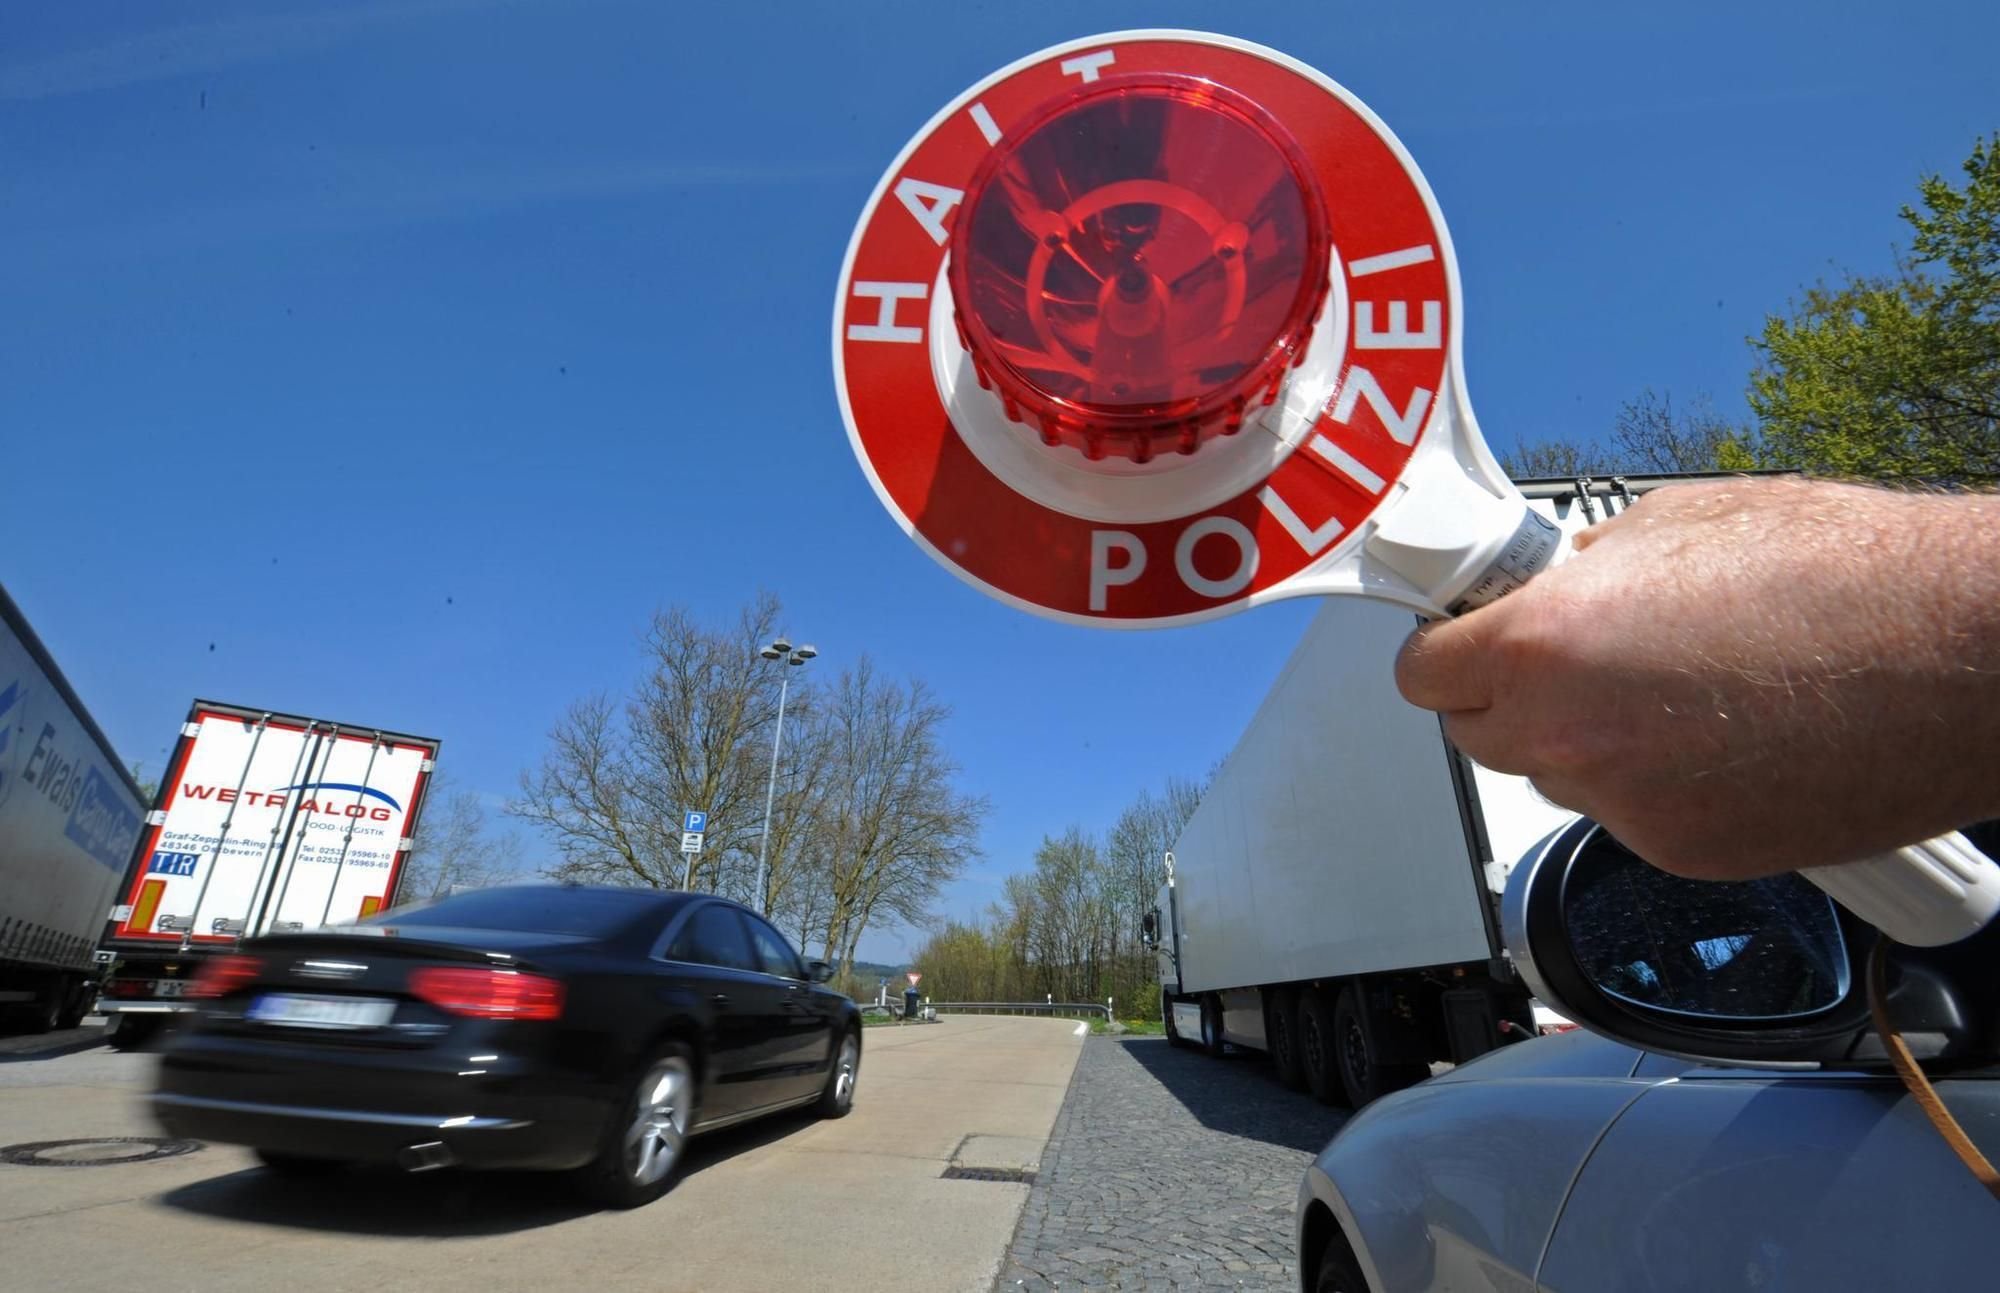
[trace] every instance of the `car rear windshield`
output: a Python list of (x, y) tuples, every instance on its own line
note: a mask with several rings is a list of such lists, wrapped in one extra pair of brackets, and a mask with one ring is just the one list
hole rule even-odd
[(614, 934), (647, 914), (658, 902), (657, 896), (639, 891), (625, 892), (601, 890), (523, 887), (483, 890), (449, 896), (424, 905), (385, 912), (359, 923), (365, 925), (434, 926), (504, 930), (601, 937)]

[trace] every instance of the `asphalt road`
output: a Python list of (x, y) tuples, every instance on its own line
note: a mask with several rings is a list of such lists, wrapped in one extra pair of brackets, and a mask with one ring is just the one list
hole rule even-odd
[[(548, 1178), (530, 1175), (357, 1173), (312, 1183), (284, 1180), (258, 1168), (248, 1152), (221, 1146), (140, 1162), (0, 1168), (0, 1284), (17, 1289), (303, 1290), (402, 1287), (437, 1289), (748, 1290), (841, 1288), (925, 1292), (991, 1289), (1030, 1187), (997, 1179), (941, 1179), (947, 1168), (1036, 1169), (1083, 1046), (1074, 1023), (1034, 1019), (953, 1017), (939, 1024), (868, 1029), (856, 1111), (835, 1123), (796, 1114), (698, 1139), (677, 1189), (654, 1205), (626, 1213), (591, 1211)], [(94, 1047), (90, 1032), (0, 1045), (0, 1144), (158, 1135), (142, 1104), (156, 1059)], [(60, 1158), (106, 1158), (133, 1152), (135, 1147), (110, 1144), (57, 1152)]]
[(1294, 1290), (1297, 1286), (1294, 1231), (1297, 1191), (1306, 1166), (1349, 1115), (1280, 1086), (1262, 1055), (1234, 1051), (1220, 1059), (1169, 1045), (1164, 1038), (1094, 1037), (1086, 1047), (998, 1283), (1002, 1291), (1081, 1287), (1156, 1290), (1216, 1289)]

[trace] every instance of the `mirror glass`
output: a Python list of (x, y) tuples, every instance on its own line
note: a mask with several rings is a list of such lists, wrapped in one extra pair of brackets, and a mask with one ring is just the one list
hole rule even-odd
[(1833, 903), (1823, 892), (1794, 874), (1737, 883), (1697, 881), (1674, 876), (1648, 865), (1600, 829), (1578, 849), (1564, 881), (1562, 909), (1566, 931), (1579, 967), (1601, 991), (1627, 1002), (1657, 1010), (1718, 1019), (1767, 1020), (1811, 1015), (1840, 1003), (1850, 990), (1848, 958)]

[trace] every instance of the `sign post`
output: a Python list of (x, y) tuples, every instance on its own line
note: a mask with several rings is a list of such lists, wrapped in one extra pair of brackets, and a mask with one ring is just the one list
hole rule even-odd
[(703, 851), (707, 812), (689, 810), (684, 815), (680, 852), (685, 860), (681, 887), (685, 890), (690, 887), (693, 859)]

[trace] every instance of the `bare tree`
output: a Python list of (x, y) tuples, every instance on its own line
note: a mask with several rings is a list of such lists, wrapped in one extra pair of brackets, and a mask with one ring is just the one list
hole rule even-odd
[[(973, 856), (986, 804), (953, 788), (957, 768), (942, 747), (942, 726), (949, 712), (921, 682), (880, 679), (865, 657), (829, 687), (799, 679), (793, 684), (773, 782), (771, 755), (783, 666), (760, 659), (758, 648), (775, 634), (777, 601), (763, 596), (724, 631), (710, 630), (679, 608), (656, 615), (645, 640), (647, 669), (629, 701), (599, 695), (577, 702), (554, 727), (541, 767), (525, 775), (512, 812), (544, 829), (561, 853), (560, 876), (721, 892), (759, 904), (809, 948), (816, 936), (827, 959), (848, 966), (866, 929), (884, 920), (921, 924), (941, 887)], [(679, 846), (682, 812), (707, 812), (706, 849), (684, 873)], [(763, 893), (753, 893), (760, 845), (768, 862)], [(766, 820), (766, 786), (774, 787)]]
[(1151, 906), (1164, 879), (1163, 859), (1196, 808), (1207, 783), (1171, 777), (1160, 792), (1142, 791), (1121, 813), (1104, 845), (1079, 826), (1043, 840), (1034, 855), (1032, 869), (1007, 876), (1001, 900), (989, 908), (984, 924), (945, 923), (935, 926), (913, 963), (931, 977), (937, 990), (958, 999), (1039, 1000), (1046, 994), (1069, 1001), (1114, 999), (1127, 1017), (1154, 1015), (1159, 1005), (1155, 956), (1137, 940), (1141, 914)]
[(666, 887), (674, 882), (676, 869), (660, 823), (650, 820), (634, 797), (632, 783), (636, 775), (619, 708), (607, 695), (599, 694), (574, 702), (549, 733), (550, 746), (538, 771), (522, 774), (519, 797), (509, 806), (511, 814), (542, 827), (563, 858), (553, 873), (563, 878)]
[(688, 863), (687, 888), (719, 889), (732, 862), (753, 866), (757, 836), (762, 830), (763, 792), (780, 679), (757, 652), (774, 636), (780, 611), (776, 598), (765, 593), (742, 612), (732, 630), (715, 631), (700, 625), (686, 609), (677, 607), (656, 615), (646, 639), (649, 669), (629, 710), (632, 741), (641, 774), (634, 783), (634, 796), (651, 819), (667, 826), (677, 847), (682, 814), (690, 809), (707, 813), (705, 848)]
[(977, 832), (987, 809), (984, 799), (959, 794), (951, 784), (958, 769), (943, 750), (940, 729), (949, 711), (917, 680), (900, 683), (879, 679), (867, 657), (843, 673), (826, 698), (825, 753), (829, 766), (820, 838), (828, 884), (824, 945), (827, 959), (849, 965), (863, 932), (876, 920), (887, 916), (915, 926), (924, 922), (936, 894), (977, 851)]
[(1524, 479), (1573, 477), (1585, 473), (1585, 465), (1596, 451), (1594, 447), (1559, 439), (1548, 439), (1533, 442), (1517, 441), (1512, 450), (1499, 455), (1501, 465), (1511, 478)]
[(1614, 418), (1606, 443), (1598, 444), (1557, 438), (1519, 442), (1499, 459), (1511, 478), (1524, 479), (1636, 473), (1677, 474), (1710, 471), (1749, 462), (1749, 432), (1719, 415), (1706, 395), (1699, 395), (1677, 407), (1671, 395), (1648, 388), (1636, 398), (1622, 403)]
[(1669, 393), (1657, 393), (1648, 387), (1638, 398), (1623, 403), (1614, 420), (1611, 439), (1616, 470), (1668, 474), (1713, 471), (1726, 459), (1730, 447), (1745, 443), (1745, 431), (1719, 416), (1707, 396), (1700, 394), (1677, 409)]
[(417, 829), (398, 890), (398, 904), (429, 901), (460, 887), (481, 887), (517, 878), (524, 870), (520, 840), (512, 835), (491, 830), (479, 794), (455, 788), (441, 773), (435, 773), (427, 792), (427, 802)]
[[(562, 853), (561, 876), (617, 883), (716, 890), (731, 878), (744, 891), (762, 818), (765, 763), (777, 701), (778, 679), (757, 656), (758, 646), (771, 636), (780, 608), (767, 594), (745, 609), (734, 626), (721, 631), (704, 628), (682, 607), (657, 613), (643, 642), (648, 666), (633, 696), (622, 704), (602, 694), (579, 701), (556, 723), (540, 768), (524, 775), (512, 813), (543, 828)], [(706, 849), (687, 863), (679, 850), (683, 812), (707, 813)]]

